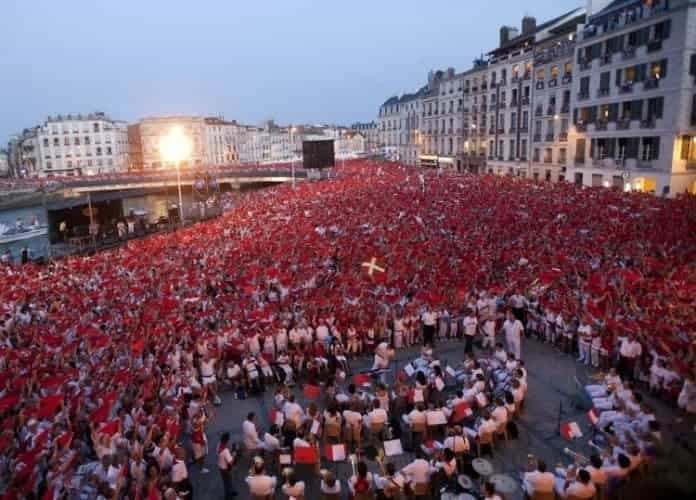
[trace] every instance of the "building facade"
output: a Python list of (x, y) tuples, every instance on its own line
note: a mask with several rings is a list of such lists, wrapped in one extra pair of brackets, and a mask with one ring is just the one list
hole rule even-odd
[(227, 121), (221, 118), (210, 117), (204, 119), (204, 139), (205, 161), (206, 165), (215, 166), (235, 165), (239, 163), (239, 156), (237, 151), (235, 138), (239, 135), (240, 126), (234, 121)]
[(360, 133), (365, 139), (365, 153), (369, 155), (377, 154), (379, 151), (379, 130), (376, 121), (371, 121), (369, 122), (357, 122), (351, 125), (351, 130)]
[(625, 0), (612, 2), (600, 9), (595, 9), (584, 25), (579, 26), (577, 45), (575, 50), (578, 69), (573, 82), (573, 125), (570, 130), (569, 181), (588, 186), (612, 186), (664, 195), (672, 195), (686, 191), (696, 192), (696, 94), (694, 84), (696, 73), (696, 6), (686, 0), (658, 0), (647, 2)]
[(175, 165), (170, 164), (163, 158), (160, 146), (164, 138), (170, 134), (172, 129), (179, 128), (191, 143), (191, 153), (189, 159), (181, 162), (181, 167), (202, 166), (206, 163), (206, 123), (204, 118), (196, 116), (185, 116), (150, 117), (145, 118), (127, 128), (130, 158), (129, 165), (130, 170), (147, 170), (169, 168), (174, 168)]

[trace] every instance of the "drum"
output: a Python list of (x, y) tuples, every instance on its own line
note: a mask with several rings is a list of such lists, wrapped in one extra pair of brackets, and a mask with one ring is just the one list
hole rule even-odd
[(491, 463), (487, 460), (480, 458), (475, 458), (472, 462), (472, 466), (474, 470), (480, 475), (485, 477), (490, 476), (493, 472), (493, 468)]
[(511, 477), (507, 475), (503, 474), (495, 474), (490, 477), (489, 481), (494, 484), (497, 491), (506, 495), (510, 495), (516, 491), (518, 487), (518, 482)]
[(472, 490), (474, 486), (472, 480), (466, 475), (463, 474), (458, 476), (457, 480), (460, 487), (464, 490)]

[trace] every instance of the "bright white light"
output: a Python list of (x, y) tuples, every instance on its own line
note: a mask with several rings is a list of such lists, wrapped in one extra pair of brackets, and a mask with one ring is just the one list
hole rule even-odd
[(603, 180), (603, 185), (605, 188), (609, 188), (610, 186), (610, 185), (609, 181), (605, 180), (604, 182)]
[(624, 187), (624, 191), (629, 192), (631, 191), (632, 187), (631, 183), (625, 183)]
[(168, 135), (162, 137), (160, 141), (160, 148), (162, 159), (166, 162), (176, 163), (187, 160), (190, 158), (192, 150), (192, 146), (190, 138), (184, 134), (183, 129), (177, 126), (171, 129)]

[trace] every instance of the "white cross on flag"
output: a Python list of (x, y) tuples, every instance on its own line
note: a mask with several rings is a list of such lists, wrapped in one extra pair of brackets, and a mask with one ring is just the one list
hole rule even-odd
[(374, 279), (384, 279), (386, 269), (377, 265), (377, 260), (375, 256), (368, 262), (362, 262), (361, 267), (365, 268), (369, 276)]

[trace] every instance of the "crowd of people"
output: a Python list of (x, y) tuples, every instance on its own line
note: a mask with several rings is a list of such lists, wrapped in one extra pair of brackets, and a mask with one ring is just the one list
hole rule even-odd
[[(696, 200), (692, 197), (669, 199), (504, 177), (424, 174), (397, 164), (378, 164), (349, 161), (332, 180), (277, 187), (247, 195), (221, 218), (85, 258), (69, 258), (44, 265), (0, 267), (0, 439), (3, 451), (0, 467), (4, 498), (56, 497), (73, 488), (89, 488), (105, 497), (174, 498), (190, 487), (185, 465), (188, 459), (203, 464), (208, 448), (205, 426), (213, 416), (222, 382), (230, 384), (237, 395), (263, 390), (267, 383), (290, 385), (299, 377), (311, 384), (332, 374), (340, 381), (352, 356), (372, 352), (385, 339), (396, 348), (448, 336), (461, 337), (470, 353), (473, 337), (480, 334), (486, 347), (495, 348), (495, 333), (503, 330), (506, 346), (494, 350), (518, 360), (523, 356), (523, 335), (536, 335), (568, 352), (577, 352), (580, 361), (608, 368), (616, 360), (623, 381), (646, 380), (661, 397), (691, 413), (696, 412), (695, 362), (696, 234)], [(377, 355), (375, 369), (389, 361)]]

